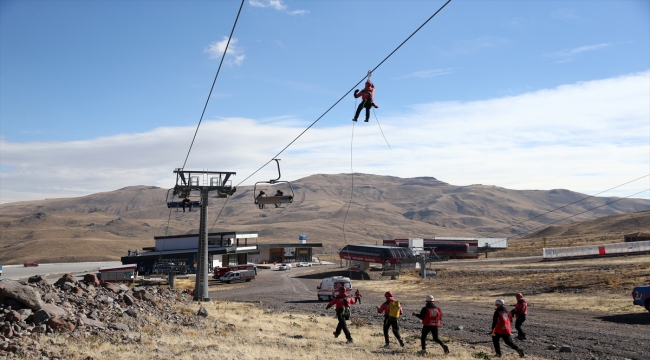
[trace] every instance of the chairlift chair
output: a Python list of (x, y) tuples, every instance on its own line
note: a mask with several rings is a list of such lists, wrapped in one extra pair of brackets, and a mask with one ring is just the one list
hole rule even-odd
[[(279, 161), (281, 159), (274, 159), (276, 163), (278, 171), (278, 178), (267, 181), (256, 182), (254, 186), (253, 197), (254, 195), (254, 203), (259, 206), (260, 205), (270, 205), (272, 204), (277, 206), (280, 204), (293, 203), (294, 193), (290, 181), (280, 181), (281, 174), (280, 170)], [(280, 183), (285, 183), (289, 185), (289, 190), (291, 191), (291, 195), (273, 195), (259, 196), (257, 190), (258, 184), (266, 184), (275, 185)]]
[[(180, 190), (176, 188), (172, 188), (168, 190), (166, 198), (167, 206), (169, 208), (174, 208), (179, 212), (179, 208), (183, 208), (182, 198), (189, 197), (191, 196), (191, 193), (188, 189), (187, 191), (184, 189)], [(201, 206), (200, 201), (191, 201), (191, 209), (197, 209)], [(179, 200), (175, 200), (176, 197)]]

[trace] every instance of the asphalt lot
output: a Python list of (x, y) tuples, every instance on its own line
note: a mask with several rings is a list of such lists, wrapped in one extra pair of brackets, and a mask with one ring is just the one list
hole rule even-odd
[(48, 277), (52, 275), (56, 275), (68, 273), (81, 273), (98, 272), (99, 267), (114, 266), (122, 265), (120, 261), (113, 261), (111, 262), (99, 262), (77, 263), (65, 263), (41, 264), (37, 267), (25, 267), (22, 265), (4, 265), (3, 268), (2, 279), (12, 279), (16, 280), (26, 278), (35, 275), (44, 275)]

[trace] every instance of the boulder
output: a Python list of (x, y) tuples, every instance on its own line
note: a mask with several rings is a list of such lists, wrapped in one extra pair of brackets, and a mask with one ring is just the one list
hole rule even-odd
[(126, 305), (128, 306), (132, 306), (135, 302), (135, 301), (132, 297), (127, 294), (124, 294), (123, 296), (123, 300)]
[(75, 278), (70, 274), (64, 274), (61, 278), (56, 281), (54, 285), (58, 287), (61, 287), (67, 282), (74, 284), (78, 283), (77, 282)]
[(202, 317), (207, 318), (209, 314), (208, 313), (207, 309), (203, 307), (202, 307), (198, 310), (197, 315)]
[(39, 310), (43, 304), (39, 293), (33, 288), (29, 286), (23, 285), (16, 281), (7, 279), (0, 280), (0, 293), (7, 298), (13, 299), (30, 308), (33, 310)]
[(20, 314), (21, 316), (21, 320), (24, 321), (31, 315), (32, 315), (32, 310), (28, 308), (27, 309), (23, 309), (17, 310)]
[(126, 285), (122, 284), (119, 284), (117, 285), (120, 291), (121, 292), (125, 292), (129, 291), (129, 289)]
[(138, 310), (134, 308), (130, 308), (125, 311), (126, 314), (134, 318), (137, 318), (138, 316)]
[(101, 283), (101, 286), (110, 291), (117, 294), (118, 293), (120, 292), (120, 289), (116, 284), (112, 283), (105, 282)]
[(45, 310), (42, 309), (35, 312), (32, 318), (33, 323), (37, 325), (39, 325), (45, 323), (52, 316)]
[(123, 331), (127, 332), (129, 331), (129, 327), (125, 324), (121, 323), (111, 323), (109, 326), (110, 329)]
[(82, 313), (79, 318), (83, 323), (84, 325), (89, 326), (95, 327), (100, 329), (104, 329), (106, 328), (104, 324), (100, 321), (88, 318), (84, 315)]
[(13, 337), (13, 330), (11, 325), (7, 322), (5, 322), (0, 328), (0, 335), (1, 335), (8, 339), (9, 338)]
[(559, 350), (559, 352), (564, 352), (571, 353), (572, 351), (571, 347), (567, 345), (562, 345)]
[(47, 278), (43, 275), (35, 275), (28, 278), (28, 283), (47, 283)]
[(74, 294), (80, 295), (84, 293), (82, 289), (79, 287), (75, 287), (77, 286), (73, 287), (71, 292)]
[(75, 288), (75, 284), (70, 282), (65, 282), (65, 283), (61, 285), (61, 289), (63, 289), (65, 291), (69, 291)]
[(83, 281), (96, 287), (98, 287), (100, 286), (100, 282), (96, 274), (86, 274), (83, 279)]
[(48, 327), (44, 324), (43, 324), (35, 326), (32, 330), (32, 333), (40, 334), (44, 334), (46, 332), (47, 328)]
[(19, 312), (14, 310), (10, 310), (9, 312), (5, 314), (5, 321), (12, 322), (10, 323), (22, 321), (21, 320), (21, 316)]
[(54, 293), (48, 293), (44, 295), (43, 300), (47, 302), (52, 302), (56, 303), (60, 302), (60, 299), (58, 295)]
[(64, 309), (53, 304), (43, 304), (42, 308), (40, 309), (47, 311), (48, 314), (53, 317), (63, 317), (67, 315), (68, 315), (68, 311)]
[(60, 318), (54, 317), (52, 318), (51, 318), (47, 321), (47, 325), (56, 332), (63, 333), (70, 332), (74, 330), (75, 329), (75, 325)]
[(548, 350), (557, 350), (557, 346), (555, 345), (549, 345), (548, 348)]

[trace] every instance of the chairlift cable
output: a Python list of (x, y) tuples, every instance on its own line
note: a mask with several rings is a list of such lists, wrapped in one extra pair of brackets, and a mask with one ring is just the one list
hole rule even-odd
[(244, 4), (245, 0), (242, 0), (241, 4), (234, 23), (224, 51), (217, 71), (212, 84), (209, 94), (207, 98), (198, 124), (183, 165), (184, 166), (180, 169), (184, 169), (189, 157), (192, 148), (197, 134), (206, 110), (213, 90), (221, 68), (228, 50), (229, 45), (239, 18), (242, 9)]
[[(304, 130), (295, 138), (278, 153), (268, 161), (239, 183), (236, 186), (240, 185), (254, 175), (280, 155), (295, 142), (338, 104), (360, 84), (368, 77), (365, 74), (364, 77), (360, 80), (338, 100)], [(376, 66), (369, 72), (372, 73), (386, 61), (421, 29), (447, 5), (452, 0), (447, 0), (442, 6), (411, 34), (398, 46)]]
[(231, 197), (226, 197), (226, 199), (223, 206), (222, 207), (214, 222), (213, 223), (212, 227), (211, 227), (209, 232), (211, 232), (214, 227), (214, 226), (218, 220), (221, 214), (225, 207), (225, 206), (230, 198)]

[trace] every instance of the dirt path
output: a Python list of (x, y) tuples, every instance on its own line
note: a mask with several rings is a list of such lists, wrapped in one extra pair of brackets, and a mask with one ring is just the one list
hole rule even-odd
[[(650, 313), (637, 313), (613, 315), (605, 313), (543, 309), (531, 309), (527, 321), (524, 325), (529, 341), (517, 343), (528, 353), (551, 359), (650, 359)], [(210, 293), (211, 298), (231, 301), (260, 302), (268, 309), (333, 316), (333, 309), (325, 310), (326, 302), (317, 301), (316, 290), (325, 272), (332, 271), (333, 267), (316, 268), (294, 268), (288, 271), (262, 270), (257, 278), (249, 284), (215, 285)], [(491, 345), (490, 330), (493, 308), (470, 301), (440, 302), (436, 303), (443, 311), (443, 324), (440, 334), (461, 343)], [(363, 295), (362, 304), (353, 308), (353, 316), (364, 318), (380, 332), (383, 319), (376, 311), (375, 307), (383, 302), (383, 293), (364, 291), (363, 281), (354, 281), (353, 286), (361, 289)], [(419, 334), (421, 325), (418, 319), (409, 315), (413, 312), (419, 312), (425, 301), (402, 301), (405, 315), (401, 319), (402, 332), (404, 336)], [(569, 345), (572, 353), (561, 353), (557, 350), (549, 350), (549, 345)], [(419, 341), (412, 337), (406, 346), (415, 350), (419, 348)], [(503, 353), (514, 352), (502, 345)], [(383, 345), (383, 338), (377, 337), (378, 346)], [(433, 351), (441, 350), (435, 347), (429, 347)]]

